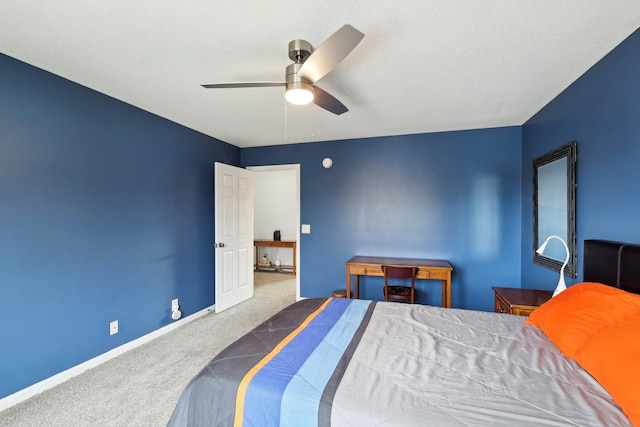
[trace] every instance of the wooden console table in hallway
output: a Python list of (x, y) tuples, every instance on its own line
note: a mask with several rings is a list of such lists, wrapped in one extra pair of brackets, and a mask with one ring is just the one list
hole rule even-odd
[(451, 307), (451, 273), (453, 269), (450, 263), (444, 260), (417, 259), (409, 258), (381, 257), (373, 256), (355, 256), (346, 262), (346, 298), (350, 298), (351, 279), (351, 275), (355, 276), (354, 284), (355, 286), (355, 298), (358, 299), (359, 289), (359, 275), (372, 276), (383, 276), (381, 265), (391, 265), (415, 267), (418, 268), (416, 279), (440, 280), (442, 289), (442, 307), (448, 308)]
[[(296, 251), (297, 243), (296, 241), (282, 240), (254, 240), (255, 252), (255, 269), (284, 270), (292, 270), (292, 274), (296, 276)], [(291, 266), (284, 265), (276, 266), (272, 264), (268, 266), (259, 265), (258, 263), (260, 259), (259, 254), (259, 247), (291, 248), (293, 252), (292, 262)]]

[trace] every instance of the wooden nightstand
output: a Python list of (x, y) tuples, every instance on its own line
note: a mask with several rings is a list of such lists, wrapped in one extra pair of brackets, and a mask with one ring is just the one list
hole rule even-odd
[(495, 312), (516, 315), (529, 316), (531, 312), (550, 299), (553, 293), (552, 291), (512, 288), (498, 287), (492, 287), (495, 293)]

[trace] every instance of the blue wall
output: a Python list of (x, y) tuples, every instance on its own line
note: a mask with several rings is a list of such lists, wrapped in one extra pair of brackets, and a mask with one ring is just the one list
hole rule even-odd
[[(493, 310), (492, 285), (520, 286), (520, 185), (521, 127), (414, 135), (242, 149), (242, 166), (253, 166), (284, 163), (301, 163), (301, 223), (311, 225), (311, 234), (301, 236), (301, 294), (306, 297), (325, 296), (345, 284), (345, 262), (354, 255), (418, 257), (449, 260), (454, 267), (452, 287), (452, 306)], [(418, 281), (419, 302), (441, 305), (441, 296), (439, 282)], [(381, 299), (381, 279), (364, 276), (361, 280), (361, 298)], [(335, 160), (332, 168), (324, 169), (320, 163), (325, 156)]]
[[(213, 303), (213, 161), (245, 166), (291, 163), (301, 163), (301, 221), (313, 227), (301, 240), (302, 296), (322, 296), (345, 284), (345, 261), (355, 254), (440, 258), (450, 260), (454, 267), (452, 294), (453, 306), (492, 310), (492, 285), (553, 289), (558, 274), (532, 263), (531, 162), (537, 156), (574, 139), (578, 141), (577, 231), (580, 251), (585, 238), (599, 238), (640, 242), (639, 208), (640, 160), (640, 34), (635, 33), (522, 127), (238, 149), (22, 63), (0, 54), (0, 283), (3, 314), (0, 332), (0, 398), (168, 324), (170, 300), (178, 297), (187, 316)], [(438, 284), (423, 282), (421, 302), (441, 304)], [(363, 282), (363, 297), (380, 299), (381, 280), (367, 277)], [(121, 333), (108, 337), (108, 322), (119, 319)], [(320, 166), (323, 157), (332, 157), (335, 165), (327, 171)]]
[(577, 140), (577, 207), (578, 278), (574, 279), (567, 278), (567, 284), (575, 283), (582, 280), (582, 252), (584, 239), (604, 239), (640, 243), (640, 76), (640, 30), (639, 29), (593, 67), (523, 126), (522, 187), (523, 202), (522, 235), (522, 287), (553, 289), (557, 281), (557, 273), (539, 266), (532, 262), (532, 190), (531, 162), (535, 157), (573, 140)]
[[(0, 398), (71, 367), (170, 323), (170, 300), (177, 297), (186, 316), (213, 304), (213, 162), (218, 161), (239, 165), (241, 150), (0, 54), (0, 300), (3, 306), (0, 333)], [(119, 319), (120, 332), (112, 337), (108, 333), (109, 321)]]

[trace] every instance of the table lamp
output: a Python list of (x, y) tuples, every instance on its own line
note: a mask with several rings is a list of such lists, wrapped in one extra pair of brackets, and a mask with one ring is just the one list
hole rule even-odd
[(564, 246), (566, 253), (566, 257), (564, 262), (560, 270), (560, 275), (557, 287), (554, 291), (552, 297), (554, 297), (558, 294), (563, 291), (567, 288), (565, 283), (564, 276), (564, 270), (568, 263), (570, 255), (570, 252), (566, 243), (561, 237), (554, 235), (550, 235), (544, 242), (536, 251), (537, 254), (541, 255), (543, 254), (550, 239), (554, 238), (560, 240)]

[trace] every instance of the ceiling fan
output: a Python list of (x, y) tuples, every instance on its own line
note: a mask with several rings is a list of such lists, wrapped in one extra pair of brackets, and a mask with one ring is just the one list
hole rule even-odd
[(292, 40), (289, 44), (289, 58), (295, 62), (286, 67), (285, 82), (264, 81), (260, 82), (246, 82), (207, 84), (203, 84), (203, 88), (240, 88), (285, 86), (285, 99), (289, 102), (296, 104), (306, 104), (312, 101), (320, 107), (332, 113), (339, 115), (348, 111), (347, 107), (333, 96), (314, 84), (335, 68), (358, 44), (365, 35), (350, 25), (345, 25), (332, 35), (314, 51), (310, 43), (301, 39)]

